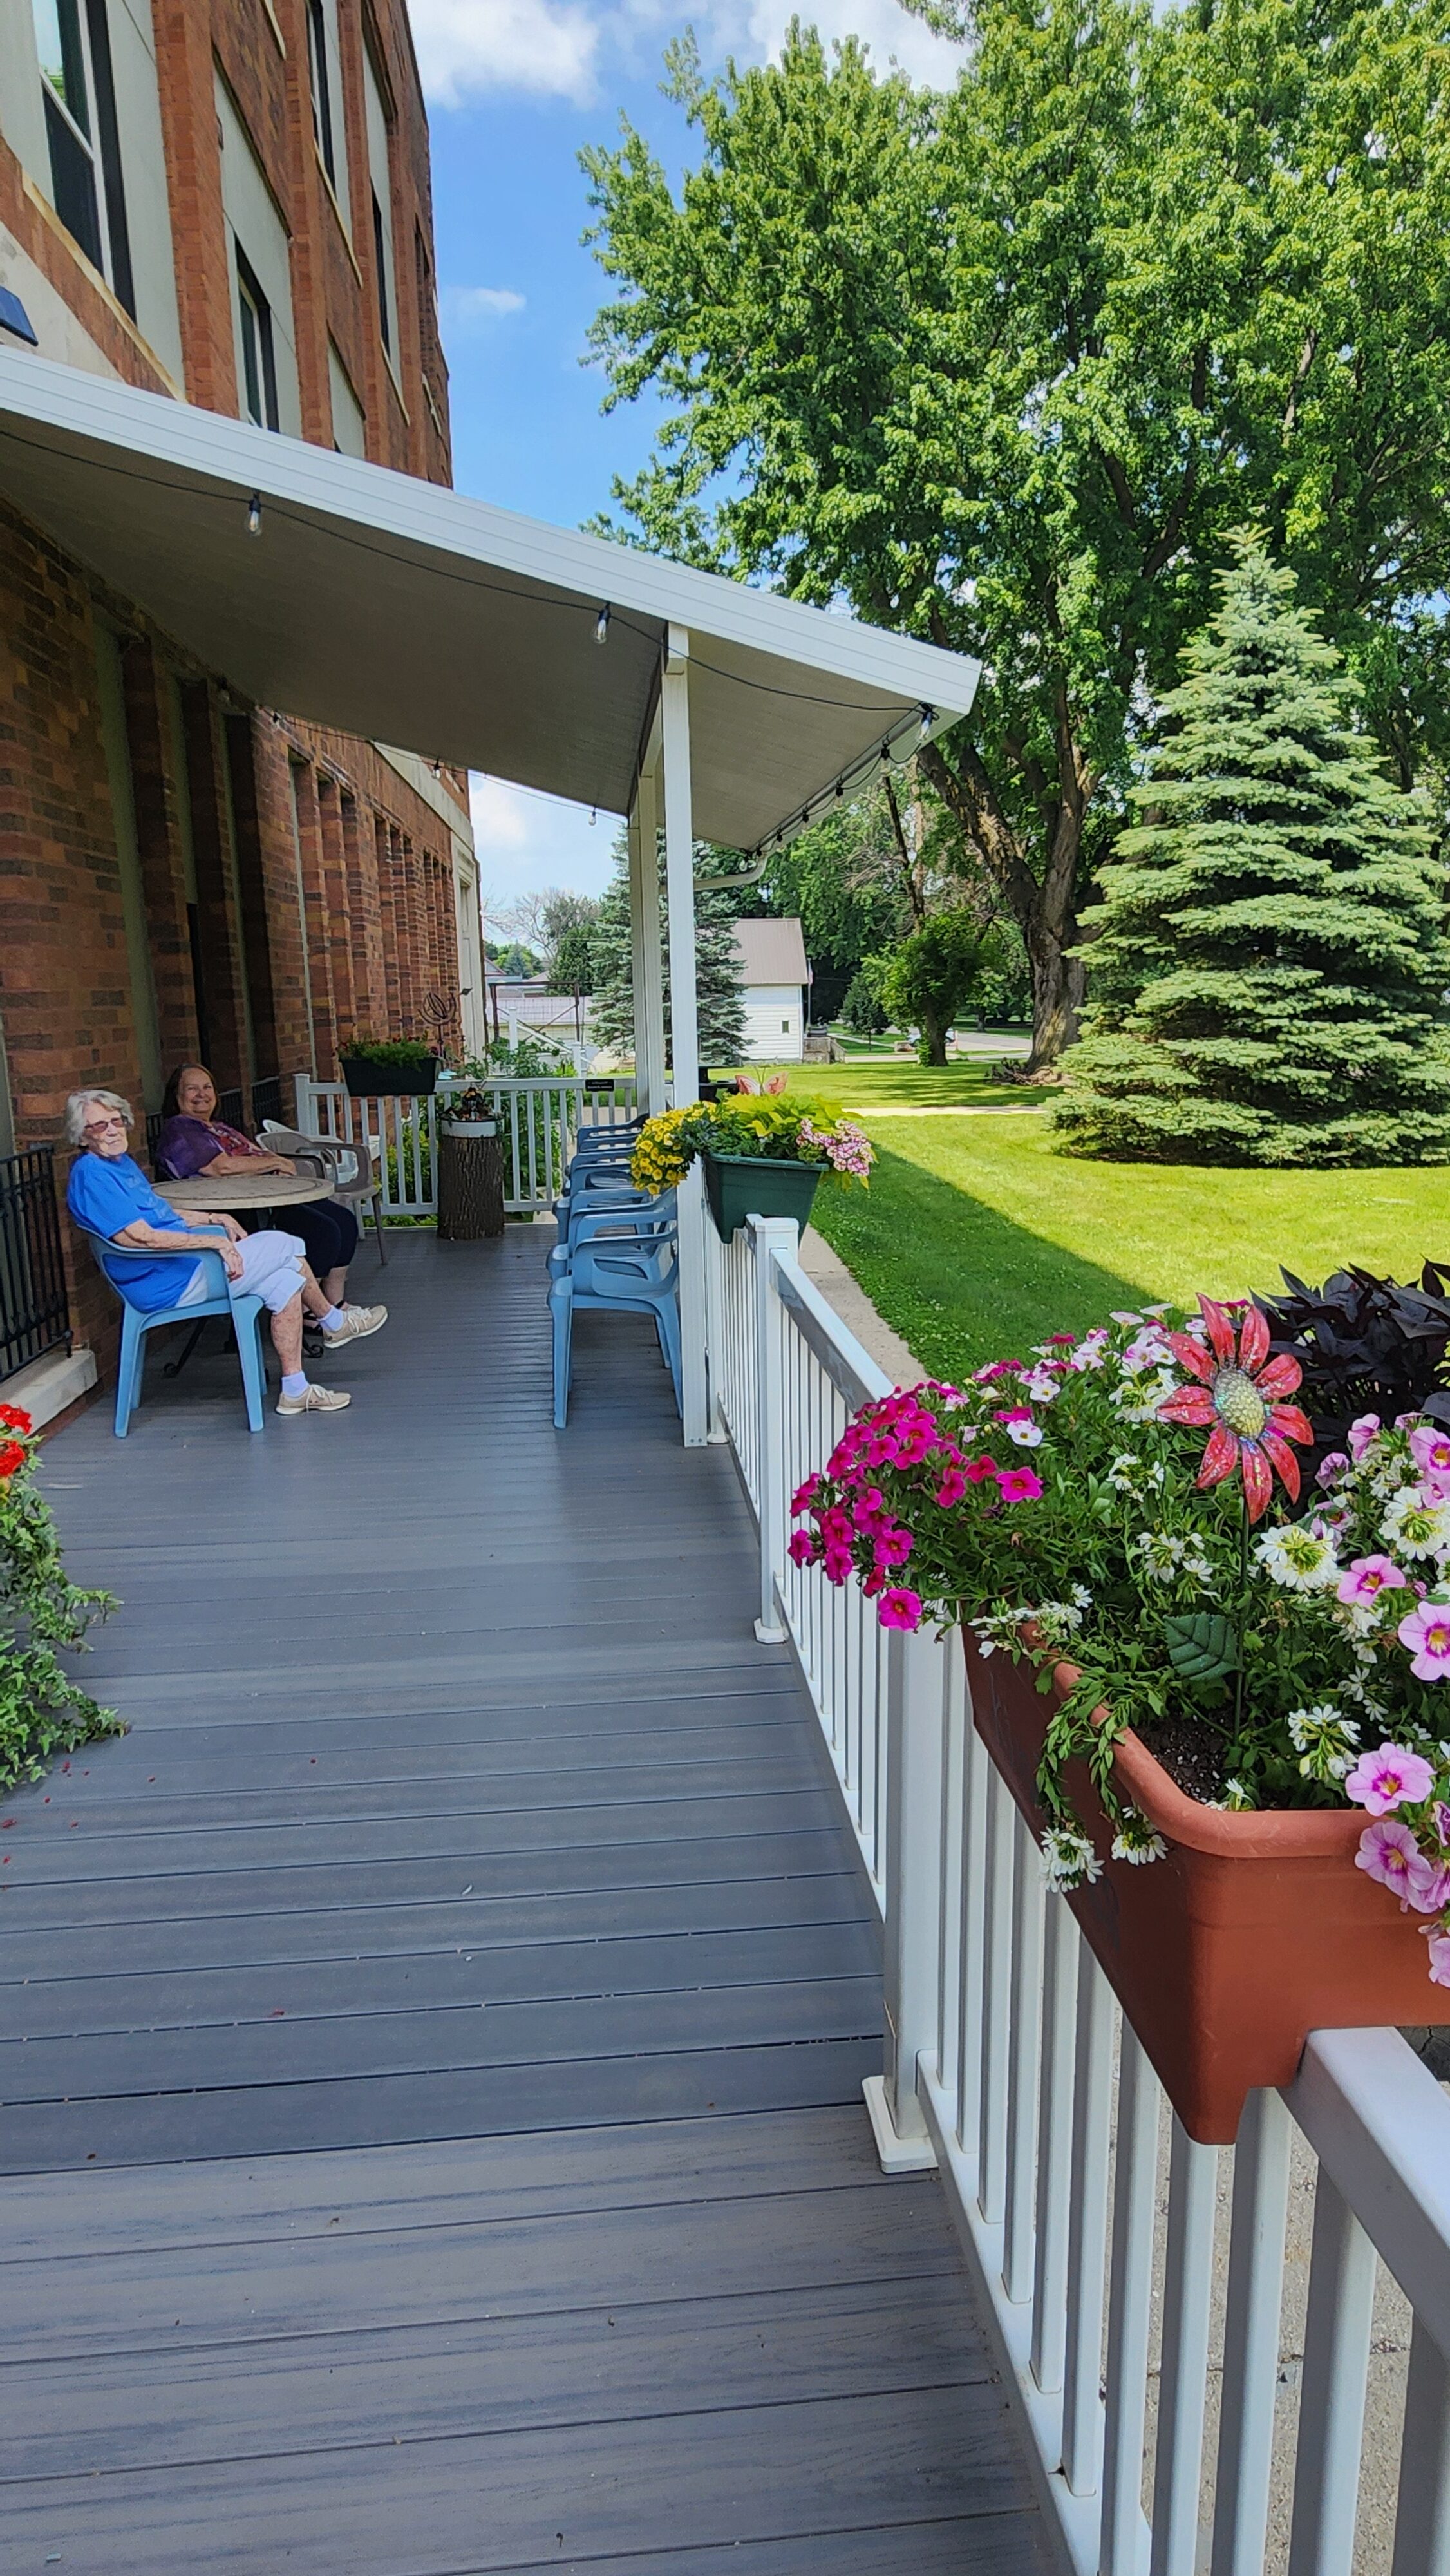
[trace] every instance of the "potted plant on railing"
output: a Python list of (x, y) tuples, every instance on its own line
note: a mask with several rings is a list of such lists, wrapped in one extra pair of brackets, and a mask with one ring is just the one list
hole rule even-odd
[(1317, 1396), (1315, 1354), (1274, 1348), (1266, 1312), (1202, 1299), (1191, 1320), (1159, 1306), (980, 1369), (964, 1389), (930, 1383), (862, 1408), (819, 1475), (797, 1493), (791, 1555), (839, 1583), (857, 1577), (886, 1627), (963, 1626), (976, 1725), (1041, 1846), (1049, 1886), (1064, 1893), (1191, 2136), (1231, 2141), (1248, 2088), (1289, 2082), (1310, 2028), (1450, 2021), (1450, 1434), (1422, 1411), (1366, 1412), (1312, 1467), (1313, 1426), (1299, 1399)]
[(342, 1076), (350, 1097), (430, 1097), (435, 1089), (440, 1059), (426, 1043), (410, 1039), (376, 1041), (361, 1028), (340, 1058)]
[(784, 1077), (774, 1077), (762, 1089), (745, 1078), (733, 1095), (667, 1112), (646, 1122), (636, 1145), (631, 1168), (636, 1185), (658, 1193), (676, 1185), (697, 1156), (702, 1162), (707, 1200), (717, 1232), (728, 1243), (749, 1215), (792, 1217), (803, 1227), (808, 1222), (819, 1181), (828, 1174), (844, 1182), (867, 1182), (875, 1153), (861, 1130), (817, 1101), (784, 1094)]

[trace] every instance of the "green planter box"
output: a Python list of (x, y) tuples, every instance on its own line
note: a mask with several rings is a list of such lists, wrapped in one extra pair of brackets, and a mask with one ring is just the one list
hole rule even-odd
[(350, 1097), (374, 1098), (391, 1097), (429, 1097), (435, 1092), (439, 1061), (436, 1056), (429, 1056), (407, 1065), (376, 1059), (363, 1054), (351, 1054), (341, 1058), (341, 1072)]
[(824, 1170), (824, 1165), (764, 1157), (721, 1156), (708, 1151), (702, 1154), (706, 1194), (715, 1226), (723, 1242), (730, 1242), (748, 1215), (794, 1218), (802, 1229), (808, 1222), (816, 1190)]

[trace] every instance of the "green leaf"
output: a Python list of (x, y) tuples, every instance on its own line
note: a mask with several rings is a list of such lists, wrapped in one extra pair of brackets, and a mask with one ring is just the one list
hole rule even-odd
[(1181, 1678), (1192, 1683), (1217, 1682), (1235, 1671), (1238, 1663), (1237, 1641), (1232, 1621), (1220, 1614), (1202, 1612), (1166, 1617), (1161, 1626), (1171, 1665)]

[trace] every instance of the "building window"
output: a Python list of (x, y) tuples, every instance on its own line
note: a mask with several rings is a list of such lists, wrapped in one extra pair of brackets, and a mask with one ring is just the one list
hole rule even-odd
[(332, 114), (331, 88), (328, 62), (327, 31), (323, 0), (307, 0), (307, 27), (312, 110), (315, 138), (329, 180), (336, 189), (337, 173)]
[(243, 376), (243, 406), (246, 416), (259, 426), (275, 431), (280, 427), (271, 307), (239, 245), (235, 254)]
[(51, 169), (51, 195), (57, 214), (95, 268), (105, 276), (123, 307), (135, 318), (135, 299), (126, 219), (110, 49), (104, 0), (32, 0)]
[(375, 189), (371, 195), (375, 255), (378, 284), (380, 333), (385, 351), (391, 356), (393, 345), (389, 304), (389, 264), (386, 248), (386, 237), (383, 213)]

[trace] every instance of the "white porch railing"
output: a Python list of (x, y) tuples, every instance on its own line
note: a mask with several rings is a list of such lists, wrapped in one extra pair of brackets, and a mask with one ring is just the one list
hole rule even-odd
[(965, 1664), (957, 1638), (883, 1637), (867, 1605), (786, 1559), (790, 1493), (825, 1457), (850, 1410), (889, 1384), (800, 1269), (793, 1223), (753, 1220), (725, 1250), (705, 1226), (712, 1433), (730, 1440), (759, 1528), (762, 1636), (789, 1637), (813, 1699), (885, 1921), (885, 2076), (866, 2090), (886, 2169), (937, 2166), (1025, 2430), (1041, 2496), (1074, 2576), (1450, 2576), (1450, 2101), (1397, 2031), (1315, 2032), (1290, 2089), (1251, 2095), (1234, 2150), (1195, 2145), (1180, 2126), (1062, 1898), (1045, 1896), (1036, 1850), (971, 1722)]
[[(610, 1080), (606, 1088), (589, 1087), (580, 1075), (560, 1075), (534, 1078), (503, 1078), (478, 1084), (498, 1125), (504, 1172), (506, 1211), (520, 1215), (548, 1212), (561, 1188), (580, 1128), (625, 1124), (636, 1114), (633, 1079)], [(431, 1097), (352, 1098), (342, 1083), (321, 1083), (299, 1075), (296, 1082), (298, 1126), (301, 1130), (369, 1145), (381, 1181), (384, 1218), (427, 1218), (437, 1211), (436, 1145), (438, 1116), (448, 1100), (446, 1085)]]

